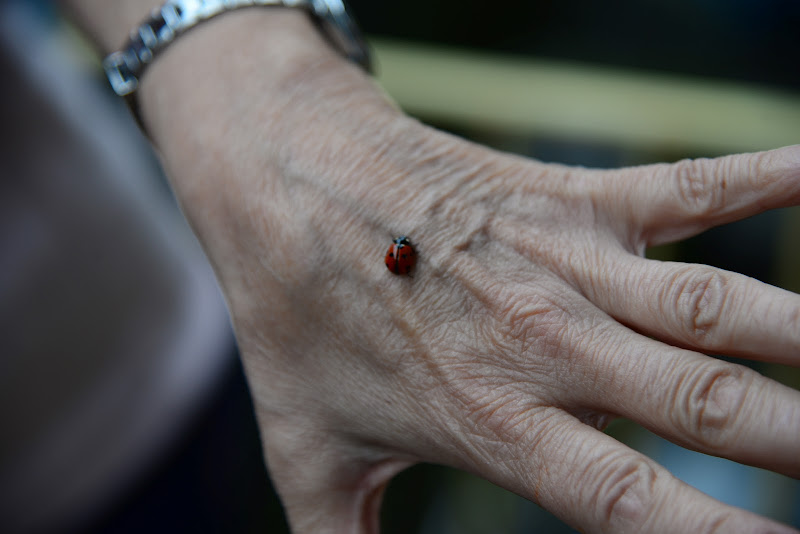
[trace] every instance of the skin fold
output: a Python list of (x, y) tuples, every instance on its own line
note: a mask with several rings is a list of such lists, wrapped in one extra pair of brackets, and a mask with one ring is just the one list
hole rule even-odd
[[(375, 533), (382, 490), (394, 474), (417, 461), (435, 462), (467, 470), (534, 501), (584, 532), (796, 532), (789, 528), (713, 500), (676, 479), (656, 463), (601, 432), (613, 417), (627, 417), (682, 446), (799, 477), (800, 394), (741, 366), (704, 356), (715, 353), (793, 365), (800, 365), (800, 297), (737, 274), (705, 266), (644, 260), (647, 246), (674, 241), (765, 210), (800, 204), (800, 146), (723, 158), (602, 171), (547, 164), (491, 150), (430, 128), (404, 115), (365, 74), (332, 51), (301, 12), (250, 7), (210, 20), (174, 42), (144, 75), (139, 96), (144, 121), (186, 215), (207, 251), (228, 301), (259, 420), (268, 465), (295, 533)], [(117, 46), (150, 8), (149, 3), (76, 0), (68, 5), (104, 53)], [(418, 255), (413, 277), (391, 275), (382, 261), (392, 238), (408, 234)]]

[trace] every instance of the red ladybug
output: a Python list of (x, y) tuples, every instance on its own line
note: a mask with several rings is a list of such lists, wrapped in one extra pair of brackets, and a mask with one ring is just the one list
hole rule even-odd
[(385, 259), (386, 266), (393, 274), (409, 274), (415, 265), (416, 259), (416, 253), (408, 238), (404, 235), (394, 239), (387, 253)]

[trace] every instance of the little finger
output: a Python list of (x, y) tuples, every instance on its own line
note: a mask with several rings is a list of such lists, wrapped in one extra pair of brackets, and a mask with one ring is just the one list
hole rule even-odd
[(768, 532), (779, 534), (797, 533), (794, 530), (748, 512), (725, 505), (678, 480), (654, 461), (566, 414), (562, 412), (548, 418), (534, 447), (520, 452), (513, 464), (502, 466), (495, 465), (482, 475), (497, 483), (537, 502), (567, 522), (584, 532), (621, 534), (630, 533), (716, 532), (737, 533)]

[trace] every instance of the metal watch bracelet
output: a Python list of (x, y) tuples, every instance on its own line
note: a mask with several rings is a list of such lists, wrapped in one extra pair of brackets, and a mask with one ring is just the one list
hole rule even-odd
[(107, 56), (103, 62), (103, 67), (114, 91), (120, 96), (128, 97), (128, 102), (139, 119), (134, 101), (130, 98), (138, 87), (140, 79), (145, 69), (162, 50), (181, 34), (203, 21), (225, 12), (244, 7), (256, 6), (301, 8), (307, 11), (328, 40), (340, 53), (369, 72), (371, 68), (368, 49), (356, 25), (349, 16), (343, 0), (169, 0), (162, 7), (154, 9), (147, 20), (131, 32), (129, 40), (123, 48)]

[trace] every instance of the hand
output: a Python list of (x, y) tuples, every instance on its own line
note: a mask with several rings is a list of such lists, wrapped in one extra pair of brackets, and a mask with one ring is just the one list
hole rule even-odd
[[(613, 171), (598, 171), (545, 164), (493, 151), (420, 125), (397, 111), (361, 72), (330, 53), (303, 20), (290, 14), (250, 15), (228, 15), (176, 43), (149, 74), (161, 84), (145, 83), (142, 106), (176, 190), (217, 271), (229, 303), (261, 426), (269, 466), (295, 532), (375, 532), (382, 488), (395, 473), (417, 461), (436, 462), (467, 470), (539, 503), (569, 523), (588, 532), (794, 532), (768, 520), (722, 504), (678, 481), (660, 466), (600, 431), (613, 416), (627, 417), (682, 446), (800, 477), (800, 394), (742, 367), (704, 356), (705, 351), (795, 365), (800, 364), (800, 297), (745, 277), (704, 266), (643, 260), (647, 246), (673, 241), (767, 209), (800, 203), (800, 148)], [(403, 233), (411, 237), (420, 258), (412, 277), (394, 276), (382, 263), (391, 239)], [(275, 32), (295, 55), (284, 62), (241, 50), (275, 50)]]

